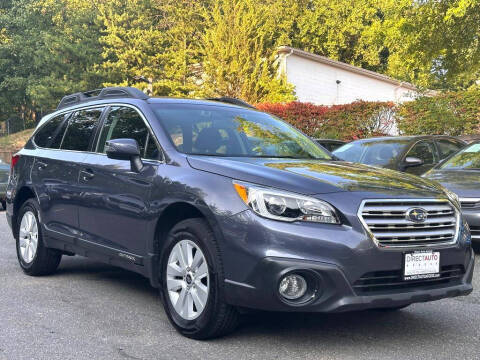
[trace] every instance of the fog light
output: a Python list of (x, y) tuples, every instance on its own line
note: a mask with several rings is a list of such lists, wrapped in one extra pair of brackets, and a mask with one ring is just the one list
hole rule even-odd
[(279, 285), (279, 291), (281, 295), (285, 298), (289, 300), (295, 300), (300, 298), (306, 293), (307, 289), (307, 283), (304, 277), (300, 275), (296, 274), (289, 274), (284, 277), (281, 281)]

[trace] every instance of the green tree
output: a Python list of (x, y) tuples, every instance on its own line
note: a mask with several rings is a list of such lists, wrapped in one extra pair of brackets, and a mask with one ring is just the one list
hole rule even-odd
[(382, 27), (384, 17), (382, 5), (385, 3), (381, 0), (339, 0), (335, 1), (323, 0), (309, 0), (299, 15), (298, 25), (299, 31), (292, 36), (292, 44), (296, 47), (341, 61), (377, 71), (385, 71), (388, 53), (383, 41), (384, 37)]
[(95, 10), (92, 4), (85, 0), (37, 0), (33, 1), (23, 0), (11, 0), (3, 3), (0, 9), (0, 87), (0, 116), (4, 119), (13, 114), (19, 114), (26, 123), (37, 120), (45, 112), (56, 107), (60, 97), (64, 94), (99, 86), (102, 82), (94, 70), (94, 66), (99, 57), (101, 48), (98, 43), (99, 28), (95, 22)]
[(196, 89), (196, 74), (200, 57), (198, 44), (201, 37), (202, 21), (200, 15), (202, 8), (202, 2), (191, 0), (181, 0), (177, 1), (169, 0), (114, 0), (103, 4), (99, 7), (100, 11), (100, 18), (105, 27), (105, 34), (101, 39), (103, 46), (103, 56), (104, 60), (102, 67), (110, 80), (107, 84), (122, 85), (135, 85), (145, 89), (148, 85), (136, 82), (135, 78), (143, 77), (153, 82), (153, 95), (183, 96), (192, 95)]
[(277, 76), (277, 68), (275, 61), (277, 41), (274, 35), (276, 22), (269, 9), (273, 2), (265, 1), (260, 3), (253, 0), (220, 0), (215, 3), (213, 9), (208, 9), (204, 12), (206, 28), (203, 38), (202, 46), (203, 60), (202, 64), (203, 74), (203, 90), (206, 94), (214, 96), (218, 95), (236, 97), (255, 103), (263, 101), (285, 101), (293, 98), (292, 92), (293, 88), (283, 79)]
[(420, 1), (400, 0), (388, 0), (388, 11), (385, 24), (386, 33), (385, 44), (389, 49), (388, 72), (392, 76), (412, 82), (423, 87), (446, 89), (464, 89), (474, 84), (480, 77), (480, 0), (430, 0)]

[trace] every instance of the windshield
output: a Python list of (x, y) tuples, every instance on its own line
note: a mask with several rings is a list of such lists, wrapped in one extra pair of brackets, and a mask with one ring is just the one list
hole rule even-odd
[(397, 139), (393, 140), (383, 140), (364, 142), (354, 142), (346, 144), (334, 151), (333, 154), (339, 158), (346, 161), (360, 163), (377, 166), (382, 166), (393, 165), (399, 156), (405, 149), (410, 142), (407, 140), (400, 140)]
[(465, 169), (476, 170), (480, 170), (480, 143), (475, 143), (458, 152), (458, 153), (445, 162), (438, 167), (441, 169), (449, 170)]
[(184, 104), (153, 104), (153, 109), (178, 151), (188, 154), (230, 157), (268, 157), (330, 160), (331, 156), (324, 150), (317, 146), (315, 142), (284, 122), (268, 114), (248, 109), (210, 105)]

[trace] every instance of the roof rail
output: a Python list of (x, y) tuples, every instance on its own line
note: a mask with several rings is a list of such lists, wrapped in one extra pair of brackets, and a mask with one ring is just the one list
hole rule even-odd
[(93, 91), (75, 93), (70, 95), (64, 96), (58, 105), (57, 110), (58, 110), (74, 105), (92, 101), (99, 100), (115, 98), (133, 98), (145, 100), (149, 98), (149, 96), (140, 90), (136, 88), (130, 87), (107, 87), (107, 88), (92, 90)]
[(256, 108), (252, 105), (242, 100), (236, 98), (228, 97), (220, 97), (218, 98), (207, 98), (207, 100), (215, 101), (232, 104), (241, 106), (254, 109)]

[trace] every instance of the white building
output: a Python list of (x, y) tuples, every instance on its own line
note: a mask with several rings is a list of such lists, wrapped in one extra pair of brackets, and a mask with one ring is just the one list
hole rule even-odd
[(279, 48), (279, 71), (286, 76), (288, 82), (294, 85), (297, 100), (301, 102), (309, 102), (319, 105), (347, 104), (357, 100), (372, 101), (383, 101), (402, 102), (411, 100), (417, 95), (417, 90), (414, 85), (394, 79), (385, 75), (364, 69), (294, 48), (284, 46)]

